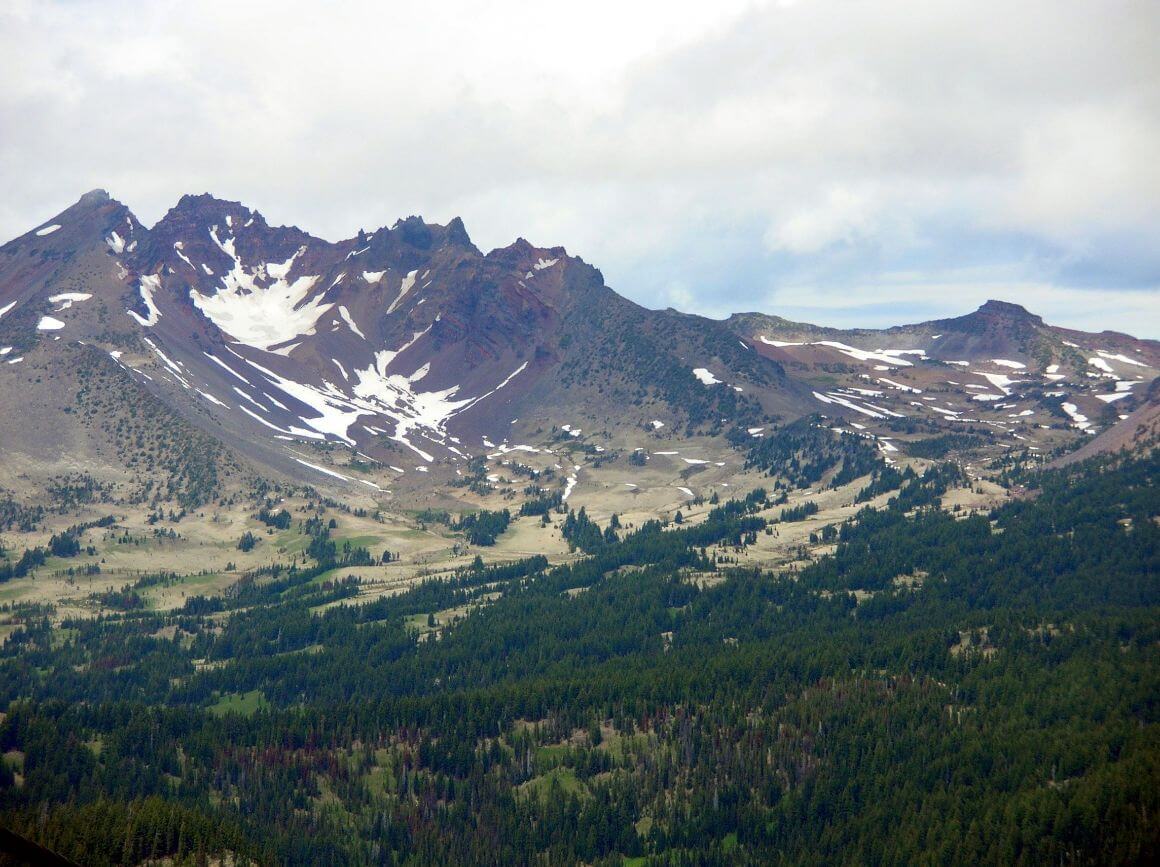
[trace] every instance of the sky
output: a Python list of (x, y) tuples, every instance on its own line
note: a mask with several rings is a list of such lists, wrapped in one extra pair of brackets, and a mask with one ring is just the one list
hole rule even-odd
[(477, 246), (487, 251), (523, 236), (539, 246), (561, 245), (601, 269), (610, 287), (640, 303), (718, 317), (749, 310), (835, 326), (882, 326), (966, 313), (991, 297), (1020, 303), (1055, 325), (1160, 336), (1160, 3), (1107, 0), (760, 2), (741, 0), (573, 3), (441, 0), (374, 2), (156, 2), (0, 0), (0, 238), (20, 236), (94, 188), (105, 188), (151, 225), (184, 193), (208, 192), (259, 209), (272, 224), (292, 224), (334, 241), (414, 213), (441, 224), (460, 215)]

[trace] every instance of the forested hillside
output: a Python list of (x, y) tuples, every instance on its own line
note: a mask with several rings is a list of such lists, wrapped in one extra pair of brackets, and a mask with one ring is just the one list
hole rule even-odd
[(174, 615), (139, 610), (51, 627), (47, 611), (20, 611), (26, 624), (0, 649), (0, 802), (4, 824), (84, 864), (132, 864), (169, 855), (189, 864), (227, 851), (260, 863), (552, 864), (923, 863), (1150, 863), (1160, 856), (1160, 536), (1157, 456), (1088, 463), (1024, 478), (1027, 494), (989, 515), (962, 516), (938, 508), (939, 496), (959, 478), (954, 467), (907, 475), (889, 508), (863, 511), (837, 529), (834, 554), (785, 574), (728, 567), (728, 555), (769, 529), (764, 491), (721, 505), (696, 526), (648, 524), (607, 534), (585, 559), (551, 568), (542, 557), (507, 565), (464, 567), (454, 577), (358, 606), (345, 604), (357, 580), (324, 580), (315, 566), (256, 572), (223, 598), (190, 597)]

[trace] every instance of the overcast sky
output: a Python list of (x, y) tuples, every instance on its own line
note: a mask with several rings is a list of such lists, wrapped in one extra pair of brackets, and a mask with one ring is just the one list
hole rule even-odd
[(1156, 0), (901, 2), (631, 2), (272, 2), (153, 2), (0, 0), (0, 237), (19, 236), (96, 186), (106, 188), (150, 225), (185, 192), (208, 192), (258, 208), (268, 218), (335, 240), (413, 213), (441, 223), (458, 214), (484, 251), (522, 236), (541, 246), (561, 245), (601, 268), (609, 285), (640, 303), (717, 316), (748, 309), (832, 325), (886, 325), (966, 312), (991, 297), (1018, 302), (1056, 324), (1160, 338), (1160, 8)]

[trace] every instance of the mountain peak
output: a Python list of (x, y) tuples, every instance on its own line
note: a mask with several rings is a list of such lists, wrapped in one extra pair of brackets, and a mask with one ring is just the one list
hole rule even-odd
[(112, 197), (107, 190), (101, 188), (97, 188), (84, 193), (78, 200), (77, 205), (98, 206), (112, 201)]
[(456, 215), (447, 225), (448, 241), (457, 244), (465, 246), (473, 246), (469, 235), (461, 218)]
[(1037, 322), (1042, 322), (1042, 318), (1032, 313), (1021, 305), (1000, 300), (990, 299), (980, 306), (976, 312), (978, 314), (1014, 319), (1019, 319)]
[(184, 194), (166, 216), (173, 214), (190, 214), (211, 216), (220, 221), (225, 215), (240, 216), (246, 218), (254, 212), (239, 201), (224, 200), (208, 192), (200, 194)]
[(112, 197), (108, 191), (98, 188), (85, 193), (72, 205), (60, 213), (59, 217), (69, 216), (74, 219), (93, 214), (101, 214), (105, 215), (116, 212), (119, 216), (121, 212), (130, 213), (128, 208), (122, 203)]
[(383, 239), (391, 238), (418, 250), (427, 251), (450, 245), (476, 250), (460, 217), (454, 217), (445, 225), (425, 221), (421, 216), (411, 215), (398, 221), (382, 234)]

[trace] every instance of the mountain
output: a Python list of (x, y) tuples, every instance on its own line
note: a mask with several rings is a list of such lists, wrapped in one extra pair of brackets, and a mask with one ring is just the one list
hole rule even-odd
[[(207, 196), (185, 196), (150, 230), (104, 191), (94, 191), (44, 225), (0, 248), (0, 338), (12, 361), (38, 371), (65, 347), (97, 346), (160, 400), (260, 463), (292, 470), (279, 443), (339, 443), (387, 464), (417, 466), (467, 460), (487, 447), (555, 426), (639, 427), (659, 415), (691, 432), (792, 413), (800, 396), (778, 365), (753, 355), (719, 322), (640, 308), (607, 288), (599, 271), (560, 248), (538, 248), (523, 240), (484, 255), (474, 246), (458, 218), (441, 227), (415, 217), (333, 244), (291, 227), (272, 227), (254, 210)], [(719, 376), (730, 385), (711, 387)]]
[(1123, 335), (1062, 330), (1017, 305), (993, 301), (967, 316), (878, 330), (833, 330), (752, 313), (720, 321), (632, 305), (583, 260), (523, 241), (483, 254), (458, 220), (435, 226), (415, 217), (334, 244), (210, 196), (186, 196), (151, 228), (101, 191), (0, 248), (0, 818), (0, 847), (34, 843), (82, 864), (370, 864), (1155, 863), (1160, 852), (1158, 717), (1160, 345)]
[(964, 316), (876, 330), (823, 328), (756, 313), (733, 315), (726, 324), (763, 356), (784, 366), (790, 376), (812, 386), (812, 395), (821, 411), (853, 420), (856, 427), (889, 428), (900, 434), (961, 432), (983, 437), (1006, 450), (1023, 450), (1040, 457), (1073, 447), (1075, 431), (1089, 436), (1129, 422), (1131, 414), (1148, 402), (1149, 385), (1160, 372), (1160, 342), (1108, 331), (1095, 334), (1052, 326), (1019, 305), (993, 300)]
[[(723, 483), (730, 467), (721, 450), (744, 451), (784, 424), (819, 413), (850, 424), (841, 430), (872, 440), (886, 457), (911, 441), (967, 430), (971, 447), (1050, 453), (1129, 414), (1160, 367), (1160, 344), (1114, 333), (1088, 334), (1052, 327), (1019, 306), (995, 301), (964, 317), (880, 330), (832, 330), (757, 314), (739, 314), (724, 322), (637, 306), (609, 288), (598, 270), (560, 247), (538, 247), (523, 239), (485, 254), (474, 245), (459, 218), (438, 226), (414, 216), (340, 242), (325, 241), (294, 227), (272, 226), (254, 209), (207, 195), (185, 196), (150, 229), (104, 191), (93, 191), (44, 224), (0, 248), (0, 400), (8, 411), (0, 425), (13, 473), (49, 474), (113, 467), (142, 487), (149, 481), (128, 443), (149, 440), (153, 462), (173, 469), (169, 484), (185, 496), (194, 472), (159, 430), (182, 433), (200, 455), (230, 454), (237, 472), (272, 472), (315, 482), (363, 484), (369, 493), (494, 476), (480, 469), (514, 450), (562, 485), (605, 452), (678, 454), (654, 448), (662, 437), (706, 444), (715, 458), (688, 458), (688, 464), (723, 469), (714, 478)], [(551, 443), (584, 445), (588, 460), (560, 455)]]

